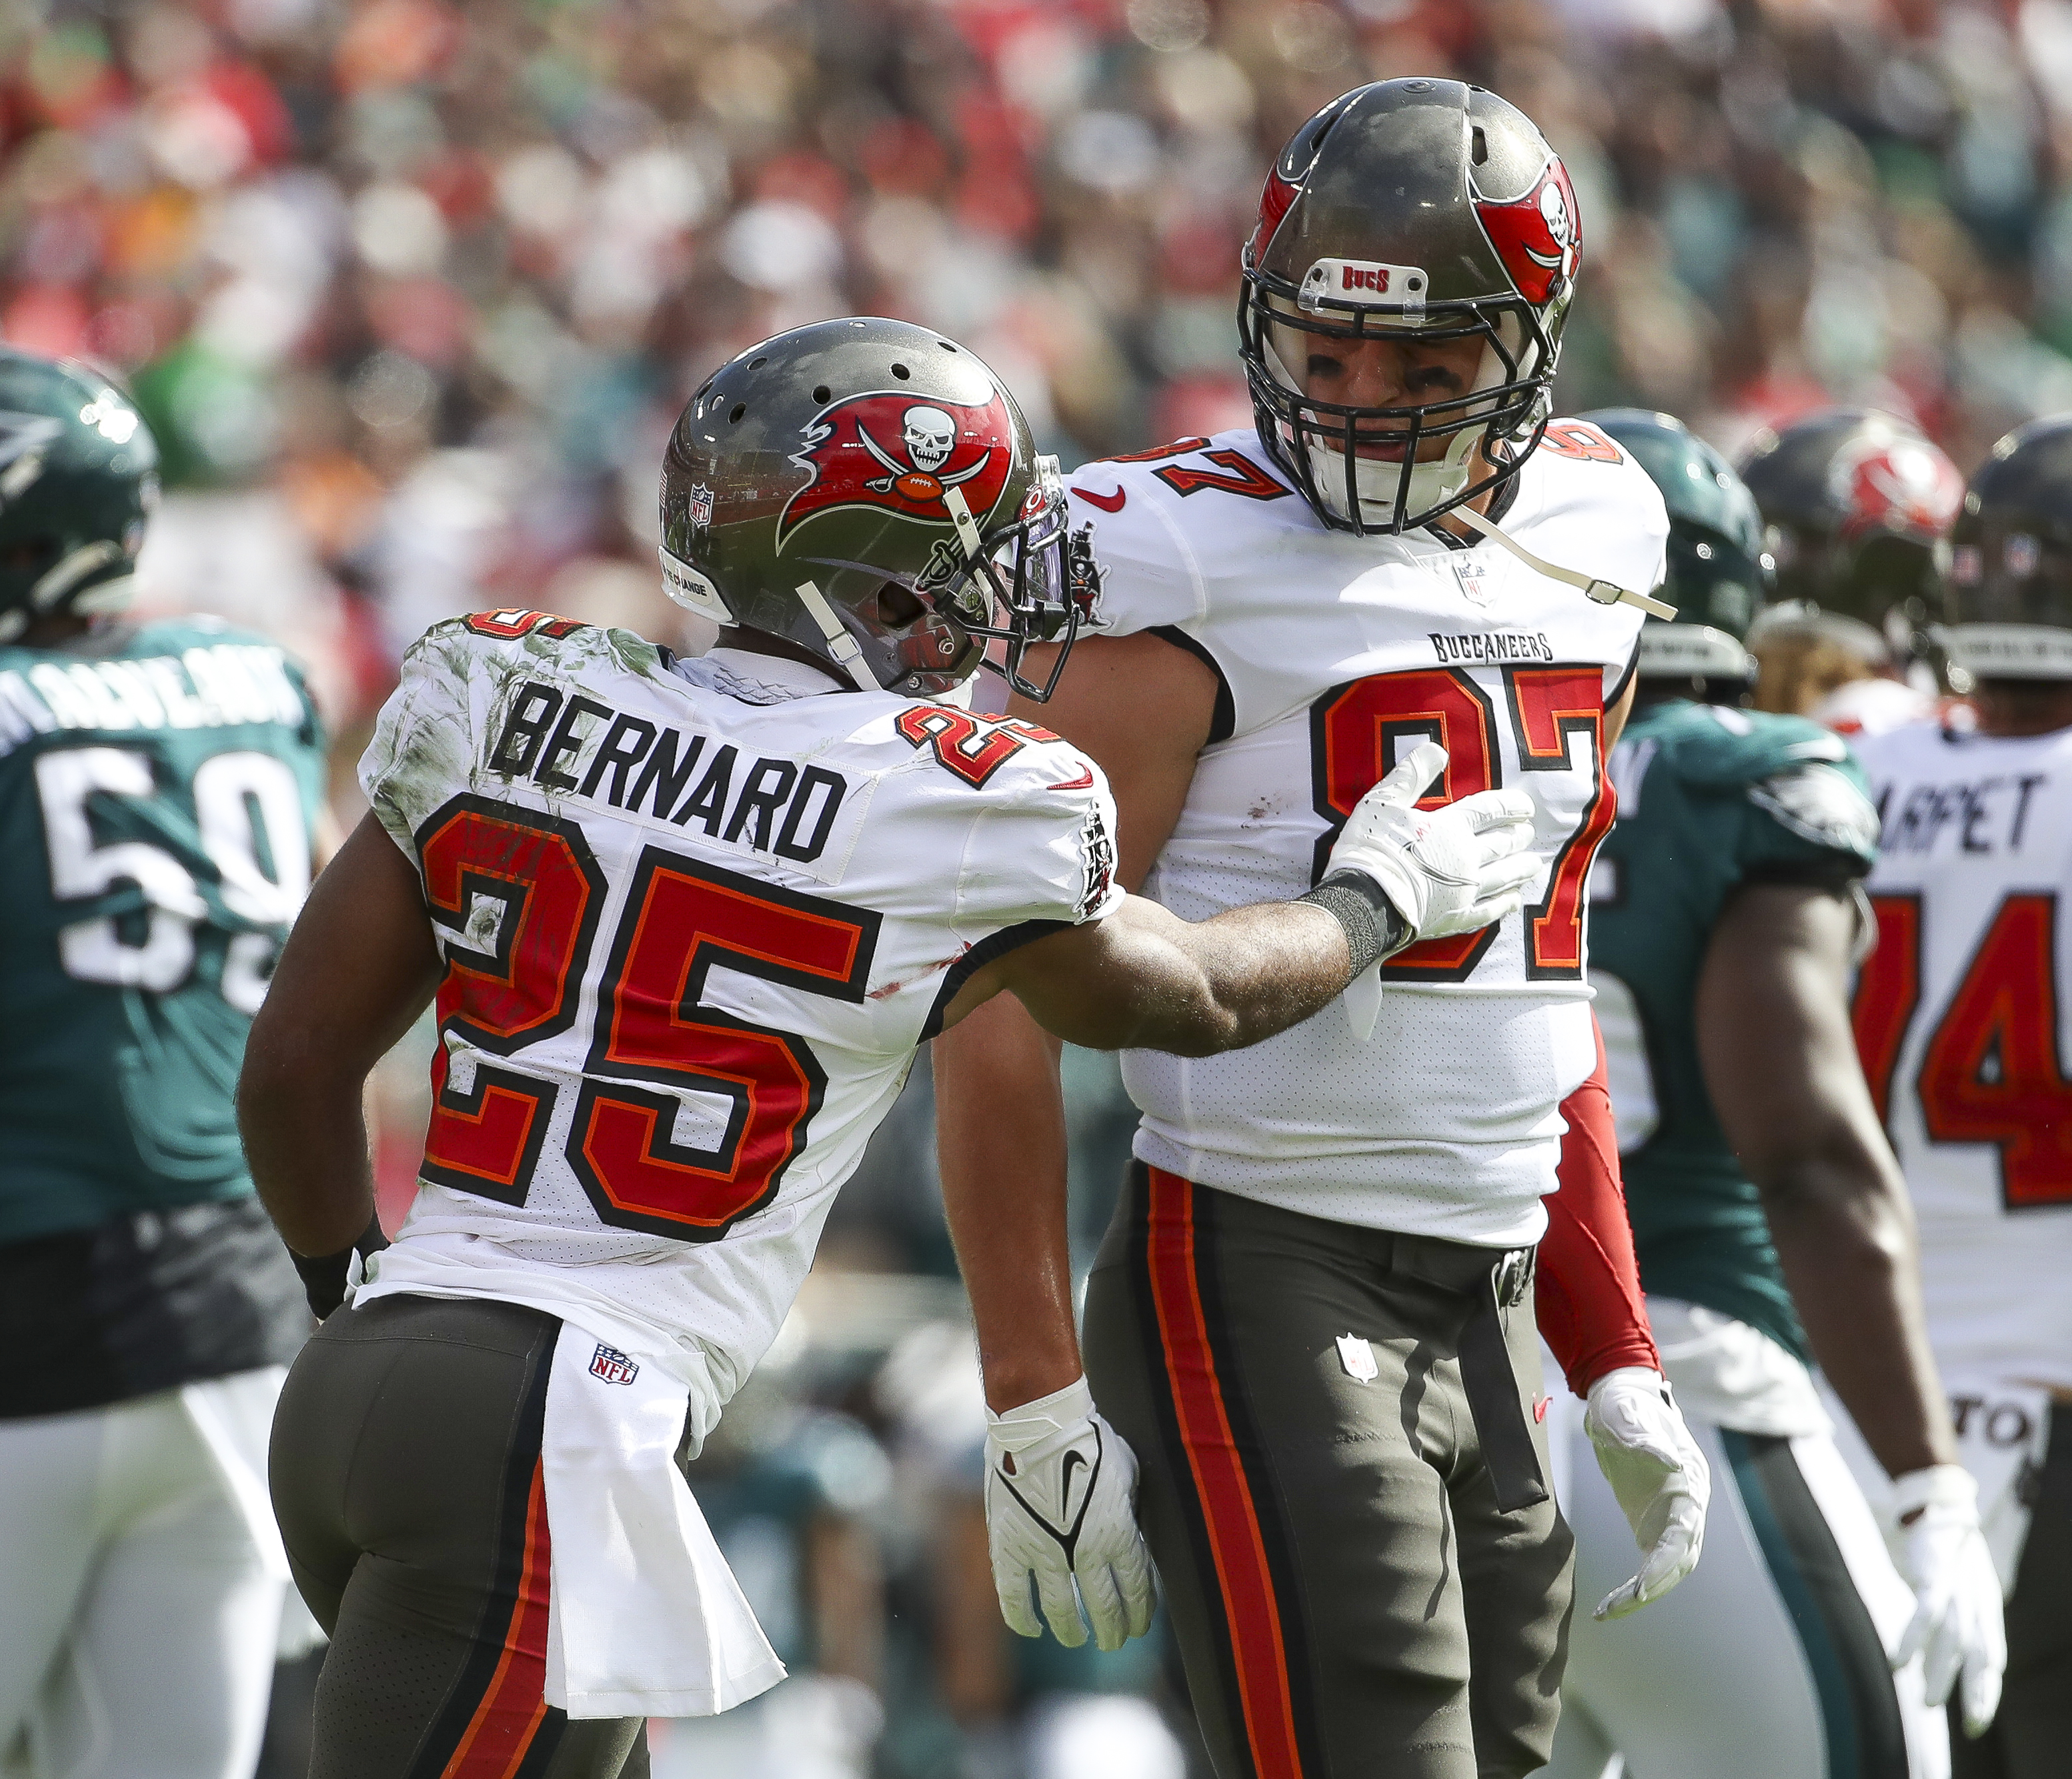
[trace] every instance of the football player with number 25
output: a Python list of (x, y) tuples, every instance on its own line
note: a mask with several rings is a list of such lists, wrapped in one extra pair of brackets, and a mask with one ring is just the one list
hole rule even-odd
[[(1317, 889), (1190, 925), (1115, 881), (1112, 796), (1097, 766), (1034, 721), (975, 717), (963, 697), (989, 645), (1025, 696), (1031, 643), (1068, 653), (1096, 584), (1056, 470), (991, 372), (952, 341), (900, 322), (845, 319), (792, 331), (718, 370), (679, 418), (663, 470), (664, 574), (671, 594), (723, 627), (709, 655), (683, 661), (633, 635), (515, 610), (439, 624), (413, 647), (361, 769), (372, 811), (321, 878), (283, 958), (246, 1060), (240, 1106), (255, 1177), (326, 1318), (288, 1378), (272, 1444), (272, 1493), (297, 1584), (332, 1640), (317, 1692), (315, 1770), (336, 1779), (527, 1773), (569, 1779), (645, 1773), (644, 1719), (718, 1712), (783, 1674), (676, 1469), (775, 1337), (809, 1265), (830, 1202), (902, 1085), (916, 1046), (1003, 990), (1073, 1042), (1209, 1053), (1260, 1040), (1318, 1012), (1374, 963), (1515, 914), (1532, 866), (1528, 799), (1494, 787), (1429, 811), (1416, 807), (1448, 758), (1423, 746), (1349, 811)], [(1065, 1491), (1097, 1504), (1078, 1545), (1088, 1583), (1138, 1630), (1149, 1623), (1152, 1584), (1130, 1514), (1131, 1454), (1096, 1417), (1050, 1405), (1007, 1484), (1040, 1504)], [(417, 1199), (393, 1247), (377, 1245), (360, 1099), (368, 1068), (435, 998), (434, 1105)]]
[(1879, 935), (1855, 992), (1855, 1033), (1872, 1095), (1891, 1135), (1919, 1219), (1928, 1336), (1948, 1387), (1962, 1463), (1898, 1483), (1892, 1506), (1909, 1541), (1954, 1538), (1977, 1516), (2008, 1592), (2005, 1690), (1992, 1730), (1977, 1740), (1951, 1737), (1957, 1779), (2040, 1779), (2065, 1772), (2072, 1739), (2072, 1095), (2066, 1018), (2072, 996), (2072, 927), (2060, 904), (2072, 890), (2072, 417), (2037, 421), (2002, 439), (1974, 476), (1953, 533), (1950, 625), (1940, 637), (1951, 664), (1971, 676), (1975, 731), (1929, 721), (1858, 738), (1856, 745), (1882, 819), (1881, 853), (1868, 882)]
[[(1245, 262), (1239, 322), (1256, 425), (1079, 470), (1070, 497), (1105, 572), (1100, 627), (1064, 667), (1044, 720), (1107, 771), (1117, 797), (1121, 881), (1189, 919), (1304, 890), (1323, 873), (1367, 791), (1432, 740), (1450, 757), (1429, 803), (1501, 785), (1531, 800), (1536, 872), (1518, 917), (1385, 960), (1341, 1001), (1240, 1056), (1194, 1059), (1133, 1048), (1124, 1074), (1143, 1116), (1130, 1182), (1087, 1291), (1085, 1366), (1095, 1399), (1137, 1449), (1142, 1516), (1209, 1752), (1220, 1779), (1383, 1772), (1412, 1779), (1524, 1774), (1549, 1756), (1570, 1604), (1572, 1541), (1549, 1496), (1536, 1313), (1561, 1359), (1643, 1559), (1595, 1609), (1620, 1615), (1662, 1594), (1697, 1560), (1709, 1480), (1665, 1385), (1641, 1306), (1585, 975), (1584, 880), (1615, 808), (1603, 763), (1629, 709), (1637, 633), (1663, 570), (1667, 519), (1654, 484), (1596, 428), (1548, 417), (1558, 344), (1580, 269), (1582, 228), (1567, 171), (1528, 119), (1492, 93), (1447, 80), (1404, 78), (1346, 92), (1299, 129), (1268, 178)], [(1049, 1417), (1079, 1414), (1085, 1401), (1064, 1243), (1063, 1121), (1049, 1041), (1021, 1010), (996, 1002), (937, 1046), (944, 1193), (976, 1312), (993, 1430), (988, 1484), (997, 1576), (1009, 1622), (1034, 1634), (1030, 1573), (1056, 1634), (1081, 1637), (1068, 1543), (1031, 1539), (1009, 1461)], [(1110, 1623), (1082, 1573), (1079, 1588), (1098, 1631)]]

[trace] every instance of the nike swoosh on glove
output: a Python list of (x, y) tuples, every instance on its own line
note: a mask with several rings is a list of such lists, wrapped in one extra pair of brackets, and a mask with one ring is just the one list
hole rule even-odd
[(1077, 1648), (1087, 1638), (1081, 1608), (1101, 1650), (1112, 1650), (1149, 1629), (1156, 1600), (1151, 1564), (1134, 1516), (1137, 1467), (1132, 1448), (1095, 1410), (1090, 1391), (1083, 1378), (1065, 1389), (997, 1416), (989, 1411), (985, 1500), (991, 1559), (1003, 1617), (1009, 1629), (1025, 1637), (1038, 1637), (1042, 1629), (1030, 1600), (1032, 1577), (1045, 1620), (1061, 1645)]
[(1934, 1465), (1903, 1474), (1893, 1481), (1897, 1567), (1917, 1593), (1916, 1609), (1892, 1658), (1895, 1670), (1921, 1654), (1926, 1703), (1943, 1705), (1961, 1674), (1960, 1703), (1967, 1734), (1975, 1738), (1989, 1728), (1997, 1709), (2006, 1662), (2002, 1588), (1979, 1524), (1976, 1481), (1960, 1465)]
[(1709, 1467), (1676, 1408), (1669, 1385), (1659, 1373), (1642, 1367), (1620, 1367), (1602, 1375), (1589, 1389), (1585, 1422), (1601, 1470), (1618, 1501), (1644, 1555), (1640, 1572), (1601, 1600), (1593, 1615), (1600, 1621), (1624, 1617), (1667, 1593), (1695, 1567), (1700, 1557), (1710, 1490)]
[(1434, 742), (1419, 744), (1358, 803), (1332, 847), (1325, 875), (1340, 870), (1359, 871), (1377, 884), (1419, 940), (1478, 931), (1521, 908), (1524, 885), (1539, 873), (1540, 862), (1532, 852), (1534, 805), (1530, 797), (1519, 790), (1484, 791), (1432, 811), (1415, 807), (1449, 763), (1446, 751)]

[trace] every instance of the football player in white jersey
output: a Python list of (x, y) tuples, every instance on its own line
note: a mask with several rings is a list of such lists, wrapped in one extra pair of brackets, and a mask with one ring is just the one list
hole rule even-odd
[[(830, 1201), (901, 1087), (916, 1046), (1004, 988), (1075, 1042), (1215, 1050), (1266, 1037), (1318, 1010), (1369, 963), (1515, 910), (1531, 865), (1529, 801), (1495, 788), (1428, 816), (1412, 807), (1445, 758), (1423, 749), (1353, 811), (1309, 906), (1247, 909), (1193, 926), (1116, 883), (1111, 795), (1097, 766), (1033, 722), (976, 718), (957, 701), (989, 643), (1014, 684), (1032, 639), (1068, 645), (1096, 586), (1056, 471), (993, 376), (954, 343), (905, 323), (846, 319), (779, 335), (722, 368), (683, 413), (663, 472), (664, 564), (671, 592), (724, 627), (709, 656), (680, 662), (633, 635), (516, 610), (439, 624), (412, 648), (361, 770), (373, 811), (323, 877), (281, 963), (240, 1090), (254, 1178), (327, 1319), (291, 1373), (273, 1430), (272, 1494), (295, 1580), (332, 1639), (318, 1692), (314, 1772), (328, 1778), (645, 1773), (644, 1718), (710, 1714), (768, 1687), (783, 1674), (676, 1469), (773, 1338), (807, 1270)], [(1077, 1584), (1104, 1642), (1148, 1626), (1152, 1584), (1130, 1511), (1134, 1463), (1079, 1385), (1013, 1417), (1012, 1498), (1047, 1599)], [(360, 1096), (368, 1070), (435, 994), (440, 1037), (419, 1196), (394, 1245), (376, 1250)]]
[(1859, 1053), (1915, 1202), (1930, 1339), (1948, 1388), (1966, 1469), (1933, 1497), (1894, 1501), (1898, 1514), (1957, 1520), (1973, 1493), (2007, 1588), (2008, 1665), (1999, 1716), (1984, 1739), (1951, 1738), (1958, 1779), (2038, 1779), (2066, 1772), (2072, 1742), (2072, 1080), (2066, 1073), (2072, 940), (2059, 901), (2072, 891), (2072, 417), (2036, 421), (2001, 440), (1973, 480), (1954, 535), (1949, 659), (1973, 677), (1975, 733), (1931, 721), (1859, 738), (1856, 746), (1883, 819), (1880, 857), (1868, 881), (1880, 940), (1860, 972), (1853, 1009)]
[[(1558, 340), (1580, 262), (1581, 228), (1567, 172), (1527, 118), (1490, 93), (1449, 80), (1404, 78), (1344, 94), (1297, 132), (1269, 178), (1246, 261), (1239, 322), (1257, 425), (1077, 471), (1071, 496), (1105, 572), (1100, 633), (1075, 650), (1045, 718), (1107, 769), (1118, 798), (1121, 880), (1189, 918), (1303, 889), (1324, 868), (1347, 811), (1413, 745), (1436, 737), (1450, 751), (1449, 795), (1502, 783), (1531, 796), (1538, 866), (1525, 912), (1470, 941), (1416, 947), (1322, 1013), (1239, 1058), (1190, 1061), (1133, 1050), (1124, 1078), (1143, 1115), (1131, 1181), (1087, 1292), (1087, 1374), (1142, 1463), (1141, 1512), (1219, 1779), (1380, 1771), (1427, 1779), (1523, 1773), (1544, 1763), (1553, 1733), (1570, 1592), (1570, 1539), (1548, 1496), (1532, 1277), (1538, 1249), (1540, 1307), (1646, 1558), (1597, 1610), (1627, 1612), (1670, 1587), (1697, 1557), (1708, 1479), (1663, 1383), (1641, 1309), (1585, 972), (1583, 879), (1614, 811), (1603, 758), (1625, 715), (1641, 610), (1663, 573), (1667, 517), (1650, 479), (1595, 428), (1547, 417)], [(944, 1181), (996, 1407), (1079, 1374), (1063, 1232), (1063, 1124), (1044, 1036), (1018, 1010), (996, 1003), (937, 1048)], [(1010, 1563), (1001, 1587), (1009, 1621), (1034, 1633)], [(996, 1542), (1013, 1526), (995, 1463)]]
[[(1610, 761), (1620, 813), (1593, 870), (1589, 973), (1607, 1050), (1626, 1191), (1651, 1321), (1692, 1431), (1712, 1462), (1715, 1492), (1704, 1563), (1671, 1600), (1639, 1621), (1575, 1623), (1551, 1779), (1600, 1779), (1620, 1756), (1633, 1771), (1701, 1779), (1947, 1779), (1949, 1736), (1941, 1705), (1954, 1687), (1975, 1726), (1990, 1719), (2004, 1654), (1998, 1586), (1983, 1538), (1944, 1521), (1897, 1540), (1903, 1578), (1840, 1450), (1811, 1366), (1817, 1361), (1902, 1492), (1922, 1497), (1947, 1483), (1957, 1449), (1927, 1341), (1910, 1208), (1856, 1063), (1847, 1002), (1862, 932), (1859, 884), (1875, 858), (1878, 820), (1842, 740), (1805, 717), (1740, 709), (1753, 671), (1741, 639), (1758, 608), (1768, 565), (1755, 503), (1722, 458), (1667, 415), (1614, 409), (1588, 415), (1655, 479), (1671, 519), (1667, 594), (1679, 618), (1643, 627), (1634, 713)], [(1625, 1572), (1628, 1527), (1572, 1420), (1556, 1437), (1557, 1489), (1577, 1540), (1577, 1588), (1586, 1595)]]

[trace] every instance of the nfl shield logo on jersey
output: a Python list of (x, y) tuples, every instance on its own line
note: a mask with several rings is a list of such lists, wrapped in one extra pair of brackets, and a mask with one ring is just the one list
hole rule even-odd
[(590, 1372), (608, 1383), (631, 1386), (638, 1374), (639, 1365), (623, 1353), (609, 1346), (600, 1343), (597, 1346), (590, 1366)]
[(709, 487), (702, 483), (693, 484), (689, 491), (689, 514), (693, 530), (702, 531), (709, 527), (713, 517), (714, 503), (713, 492)]

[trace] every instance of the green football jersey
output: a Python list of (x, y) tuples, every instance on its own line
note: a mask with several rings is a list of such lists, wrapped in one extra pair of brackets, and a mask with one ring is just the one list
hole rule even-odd
[(1880, 828), (1861, 774), (1838, 736), (1808, 721), (1676, 701), (1642, 706), (1628, 724), (1610, 763), (1620, 802), (1617, 822), (1597, 858), (1591, 882), (1589, 969), (1605, 1043), (1629, 1210), (1645, 1289), (1684, 1299), (1756, 1326), (1803, 1359), (1808, 1352), (1755, 1189), (1740, 1167), (1708, 1099), (1694, 1029), (1696, 988), (1715, 922), (1733, 891), (1749, 882), (1813, 882), (1845, 888), (1871, 868)]
[(232, 1097), (246, 1036), (285, 935), (310, 885), (310, 836), (323, 787), (322, 736), (299, 675), (277, 647), (204, 618), (120, 627), (61, 648), (0, 647), (0, 1243), (97, 1226), (125, 1215), (242, 1196), (251, 1191), (236, 1128)]

